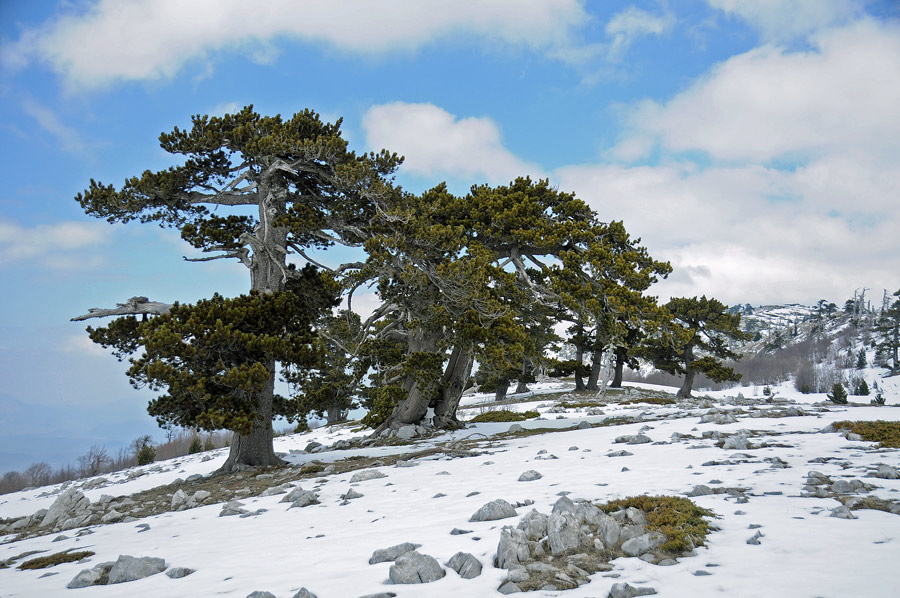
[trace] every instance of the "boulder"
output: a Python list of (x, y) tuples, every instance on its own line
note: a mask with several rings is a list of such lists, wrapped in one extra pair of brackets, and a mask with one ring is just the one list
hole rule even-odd
[(622, 542), (621, 549), (627, 556), (638, 556), (655, 549), (662, 545), (667, 540), (665, 536), (658, 532), (649, 532)]
[(404, 425), (397, 429), (395, 437), (402, 440), (409, 440), (416, 437), (418, 433), (415, 425)]
[(387, 477), (385, 474), (377, 470), (363, 470), (355, 473), (350, 479), (350, 483), (354, 483), (366, 481), (374, 479), (378, 479)]
[(192, 496), (187, 499), (186, 504), (187, 508), (194, 508), (201, 505), (205, 501), (213, 495), (209, 492), (204, 490), (197, 490)]
[(876, 471), (869, 474), (872, 478), (873, 477), (884, 479), (900, 479), (900, 471), (892, 466), (884, 464), (878, 464)]
[(97, 565), (92, 568), (80, 571), (69, 583), (66, 587), (69, 589), (75, 589), (98, 585), (107, 585), (109, 573), (115, 563), (113, 562), (105, 562)]
[(542, 478), (542, 475), (538, 472), (534, 470), (529, 470), (524, 472), (519, 476), (518, 481), (523, 482), (534, 481)]
[(617, 547), (620, 541), (622, 529), (621, 524), (611, 517), (607, 517), (602, 521), (598, 527), (598, 535), (604, 547), (609, 549), (613, 549)]
[(475, 578), (481, 574), (482, 570), (482, 565), (475, 556), (469, 553), (461, 552), (457, 552), (445, 565), (457, 572), (462, 578), (467, 579)]
[(727, 450), (748, 450), (747, 436), (745, 432), (742, 431), (738, 433), (728, 437), (724, 441), (723, 449)]
[(304, 587), (303, 587), (291, 598), (318, 598), (316, 595)]
[(522, 530), (516, 529), (509, 526), (504, 526), (501, 530), (500, 540), (498, 545), (496, 561), (496, 567), (503, 569), (508, 569), (520, 566), (529, 560), (531, 555), (528, 538)]
[(533, 509), (522, 518), (516, 528), (523, 531), (529, 540), (537, 541), (546, 536), (548, 527), (548, 516)]
[(174, 567), (166, 570), (166, 575), (170, 578), (175, 579), (179, 579), (190, 575), (194, 573), (196, 570), (184, 567)]
[(579, 522), (573, 514), (569, 512), (557, 513), (550, 514), (548, 521), (548, 541), (552, 554), (557, 555), (578, 548), (581, 544), (581, 534)]
[(187, 502), (187, 496), (183, 489), (178, 489), (173, 495), (171, 500), (170, 505), (172, 509), (177, 509), (182, 506)]
[(608, 595), (608, 598), (634, 598), (640, 596), (653, 595), (657, 593), (656, 589), (649, 587), (638, 587), (622, 582), (622, 583), (614, 583)]
[(492, 521), (517, 516), (517, 513), (512, 505), (503, 499), (497, 499), (484, 505), (470, 517), (469, 521), (473, 522), (484, 521)]
[(115, 584), (133, 581), (157, 574), (165, 570), (166, 566), (164, 559), (153, 557), (133, 557), (129, 555), (120, 555), (109, 572), (109, 584)]
[(90, 515), (90, 502), (83, 493), (75, 488), (69, 488), (60, 494), (58, 498), (51, 505), (40, 524), (42, 528), (60, 524), (72, 519), (80, 519)]
[(845, 519), (857, 519), (850, 509), (843, 505), (837, 507), (831, 511), (830, 517)]
[(399, 557), (408, 552), (414, 551), (422, 545), (407, 542), (382, 549), (375, 550), (368, 561), (370, 565), (385, 562), (395, 561)]
[(297, 507), (300, 508), (318, 503), (318, 493), (315, 491), (308, 491), (299, 486), (289, 492), (280, 502), (288, 502), (292, 503), (291, 508)]
[(248, 598), (278, 598), (270, 592), (266, 591), (253, 591), (245, 597)]
[(407, 584), (430, 583), (444, 577), (446, 573), (437, 560), (428, 555), (422, 554), (414, 550), (403, 554), (396, 559), (389, 571), (389, 578), (393, 584)]

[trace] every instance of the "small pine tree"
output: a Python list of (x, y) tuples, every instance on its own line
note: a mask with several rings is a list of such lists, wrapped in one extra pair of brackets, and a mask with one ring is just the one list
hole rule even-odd
[(208, 451), (215, 450), (216, 448), (214, 444), (211, 436), (207, 436), (207, 437), (204, 442), (203, 447), (203, 451)]
[(194, 436), (188, 450), (188, 454), (194, 454), (202, 452), (203, 448), (201, 440), (199, 436)]
[(149, 443), (142, 445), (137, 454), (137, 462), (139, 466), (148, 465), (154, 462), (156, 458), (156, 449)]
[(864, 369), (867, 365), (867, 360), (865, 348), (861, 348), (857, 355), (856, 366), (857, 369)]
[(840, 382), (835, 382), (832, 389), (832, 392), (826, 395), (828, 400), (835, 404), (844, 405), (848, 404), (847, 393), (843, 386)]
[(855, 385), (853, 394), (859, 396), (867, 396), (871, 393), (867, 383), (864, 379), (860, 379)]

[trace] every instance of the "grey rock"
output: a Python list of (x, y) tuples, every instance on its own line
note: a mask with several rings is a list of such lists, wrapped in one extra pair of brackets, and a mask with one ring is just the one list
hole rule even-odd
[(184, 567), (174, 567), (169, 569), (165, 572), (167, 577), (174, 579), (179, 579), (190, 575), (194, 573), (196, 570)]
[(623, 542), (630, 539), (635, 538), (644, 534), (645, 530), (643, 525), (626, 525), (622, 527), (620, 540)]
[(304, 587), (303, 587), (291, 598), (318, 598), (316, 595)]
[(509, 526), (504, 526), (501, 530), (500, 540), (498, 545), (496, 563), (497, 567), (503, 569), (510, 569), (521, 565), (527, 562), (530, 558), (530, 551), (528, 538), (522, 530), (516, 529)]
[(748, 450), (747, 435), (742, 432), (730, 436), (725, 439), (723, 447), (726, 450)]
[(415, 425), (405, 425), (396, 430), (396, 438), (403, 440), (410, 440), (418, 435), (417, 430)]
[(364, 495), (351, 488), (339, 498), (346, 501), (363, 497)]
[(287, 490), (284, 488), (279, 486), (275, 486), (266, 489), (259, 495), (262, 497), (266, 497), (270, 496), (286, 494)]
[(394, 598), (397, 596), (396, 593), (390, 592), (378, 592), (380, 593), (368, 594), (358, 598)]
[(577, 511), (577, 507), (573, 501), (564, 495), (559, 498), (554, 504), (551, 513), (570, 513), (574, 515)]
[(318, 442), (314, 441), (312, 442), (311, 442), (305, 447), (305, 451), (309, 453), (314, 452), (318, 449), (324, 448), (323, 447), (323, 445)]
[(266, 591), (253, 591), (245, 597), (248, 598), (278, 598), (270, 592)]
[(430, 556), (415, 551), (407, 552), (396, 559), (389, 571), (389, 578), (393, 584), (407, 584), (430, 583), (444, 577), (446, 573), (437, 560)]
[(473, 522), (484, 521), (492, 521), (517, 516), (517, 513), (512, 505), (503, 499), (497, 499), (484, 505), (470, 517), (469, 521)]
[(831, 511), (830, 517), (845, 519), (857, 519), (850, 509), (843, 505), (837, 507)]
[(637, 508), (633, 507), (628, 507), (626, 510), (626, 517), (633, 523), (637, 525), (644, 525), (647, 523), (645, 513), (641, 510)]
[(690, 491), (685, 496), (694, 497), (710, 495), (715, 493), (712, 489), (705, 485), (700, 484), (696, 486)]
[(852, 441), (863, 441), (863, 437), (859, 434), (855, 433), (848, 433), (846, 436), (847, 440)]
[(482, 570), (482, 565), (475, 556), (469, 553), (462, 552), (458, 552), (445, 564), (458, 573), (462, 578), (467, 579), (475, 578), (481, 574)]
[(509, 427), (507, 431), (510, 433), (514, 433), (523, 431), (524, 428), (519, 424), (515, 423)]
[(620, 436), (615, 438), (615, 443), (638, 444), (650, 443), (651, 439), (647, 436), (643, 434), (639, 434), (635, 435), (626, 435)]
[(377, 470), (363, 470), (355, 473), (350, 479), (350, 483), (355, 483), (388, 477), (385, 474)]
[(450, 533), (452, 535), (462, 535), (472, 533), (472, 530), (466, 530), (458, 528), (453, 528)]
[(386, 548), (374, 551), (368, 562), (370, 565), (385, 562), (390, 562), (395, 560), (404, 554), (415, 550), (422, 545), (407, 542)]
[(319, 503), (317, 491), (310, 491), (302, 490), (299, 492), (292, 492), (293, 495), (290, 508), (300, 508)]
[(892, 466), (884, 464), (879, 464), (875, 472), (869, 473), (870, 477), (874, 477), (884, 479), (900, 479), (900, 471)]
[(614, 583), (608, 595), (608, 598), (634, 598), (640, 596), (653, 595), (657, 593), (656, 589), (649, 587), (638, 587), (622, 582), (622, 583)]
[[(575, 428), (581, 430), (585, 429), (589, 429), (593, 427), (588, 421), (582, 420)], [(587, 415), (602, 415), (604, 414), (602, 410), (594, 408), (587, 410)]]
[(173, 495), (171, 500), (170, 505), (172, 509), (176, 509), (184, 505), (187, 501), (187, 496), (183, 489), (178, 489)]
[(579, 522), (573, 514), (569, 512), (563, 512), (561, 513), (553, 513), (549, 516), (548, 523), (548, 541), (552, 554), (557, 555), (578, 548), (581, 544), (581, 534)]
[(619, 457), (630, 456), (634, 454), (626, 450), (619, 450), (621, 451), (616, 451), (608, 453), (606, 456), (609, 457)]
[(213, 495), (209, 492), (204, 490), (197, 490), (192, 496), (187, 499), (186, 504), (187, 508), (194, 508), (200, 505), (205, 501)]
[(708, 576), (712, 575), (711, 573), (705, 570), (699, 569), (700, 570), (696, 570), (693, 574), (695, 576)]
[(508, 594), (517, 593), (521, 591), (520, 587), (515, 583), (510, 581), (506, 581), (499, 587), (497, 591), (502, 594)]
[(831, 486), (832, 492), (839, 494), (847, 494), (853, 492), (854, 490), (853, 486), (850, 481), (844, 480), (836, 480)]
[(110, 511), (101, 517), (101, 522), (105, 524), (117, 522), (121, 520), (124, 516), (124, 514), (119, 512), (112, 508)]
[(617, 547), (619, 543), (622, 529), (621, 525), (616, 520), (611, 517), (607, 517), (602, 521), (598, 527), (598, 535), (604, 547), (612, 549)]
[(542, 478), (542, 475), (538, 472), (534, 470), (529, 470), (524, 472), (519, 476), (518, 481), (523, 482), (534, 481)]
[(519, 568), (510, 569), (507, 574), (506, 580), (515, 583), (519, 583), (524, 582), (529, 580), (531, 576), (526, 568), (518, 567)]
[(115, 584), (138, 580), (161, 572), (167, 568), (164, 559), (155, 557), (133, 557), (129, 555), (120, 555), (115, 563), (109, 573), (109, 584)]
[(747, 544), (752, 545), (760, 545), (760, 538), (764, 537), (764, 533), (758, 531), (746, 541)]
[(666, 542), (666, 537), (662, 534), (658, 532), (650, 532), (634, 538), (627, 540), (622, 544), (621, 548), (624, 553), (629, 556), (638, 556), (655, 549)]
[(53, 502), (40, 524), (42, 527), (46, 527), (65, 522), (71, 519), (79, 519), (87, 515), (89, 516), (90, 502), (83, 493), (75, 488), (68, 488)]
[(529, 540), (539, 540), (547, 535), (548, 523), (548, 516), (533, 509), (523, 517), (518, 524), (517, 528), (523, 531)]
[(105, 562), (97, 565), (92, 568), (80, 571), (66, 586), (69, 590), (98, 585), (104, 585), (108, 583), (108, 575), (115, 562)]

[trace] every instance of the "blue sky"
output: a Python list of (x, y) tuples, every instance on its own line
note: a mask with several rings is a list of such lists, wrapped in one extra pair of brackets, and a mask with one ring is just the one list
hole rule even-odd
[[(660, 259), (671, 260), (676, 272), (653, 291), (661, 297), (708, 294), (730, 303), (814, 302), (820, 298), (841, 302), (863, 286), (876, 298), (900, 286), (900, 11), (890, 0), (733, 0), (586, 2), (574, 0), (267, 2), (249, 10), (237, 0), (131, 0), (36, 2), (0, 1), (0, 231), (0, 275), (3, 281), (0, 348), (0, 472), (42, 459), (69, 463), (94, 442), (115, 449), (141, 433), (159, 433), (145, 409), (147, 395), (130, 388), (116, 359), (93, 346), (72, 316), (140, 294), (162, 301), (192, 301), (217, 291), (230, 296), (247, 290), (248, 277), (242, 266), (220, 262), (193, 265), (180, 259), (191, 251), (171, 232), (141, 224), (113, 225), (86, 217), (73, 198), (93, 178), (110, 183), (173, 163), (157, 144), (158, 133), (187, 125), (193, 113), (221, 114), (251, 103), (265, 115), (313, 108), (328, 119), (344, 117), (344, 134), (358, 152), (386, 148), (407, 156), (398, 182), (416, 192), (446, 180), (457, 193), (479, 183), (502, 184), (523, 173), (543, 177), (586, 200), (605, 219), (620, 219)], [(11, 435), (32, 425), (41, 432), (22, 440)]]

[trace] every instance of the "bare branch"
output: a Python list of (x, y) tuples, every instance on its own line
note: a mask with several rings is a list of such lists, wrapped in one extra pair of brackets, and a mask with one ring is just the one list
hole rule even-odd
[(171, 304), (150, 301), (147, 297), (137, 296), (129, 299), (124, 303), (120, 303), (114, 308), (90, 308), (87, 314), (71, 318), (71, 321), (82, 321), (87, 319), (113, 316), (146, 314), (161, 315), (166, 314), (172, 306)]

